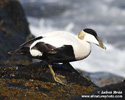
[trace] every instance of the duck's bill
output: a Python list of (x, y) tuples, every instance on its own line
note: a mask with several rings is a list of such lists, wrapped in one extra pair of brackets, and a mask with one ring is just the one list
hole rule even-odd
[(102, 42), (99, 38), (100, 37), (97, 37), (98, 43), (99, 41), (99, 46), (104, 49), (106, 50), (106, 48)]

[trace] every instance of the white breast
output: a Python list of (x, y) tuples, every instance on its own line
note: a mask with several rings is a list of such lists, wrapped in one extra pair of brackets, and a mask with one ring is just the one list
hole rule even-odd
[(80, 60), (85, 58), (89, 55), (91, 51), (90, 44), (87, 42), (83, 40), (80, 40), (80, 44), (79, 42), (78, 45), (74, 45), (73, 48), (74, 48), (74, 52), (76, 60)]

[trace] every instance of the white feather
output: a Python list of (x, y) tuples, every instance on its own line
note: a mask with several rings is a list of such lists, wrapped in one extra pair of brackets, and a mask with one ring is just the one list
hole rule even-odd
[(42, 53), (39, 51), (34, 49), (30, 49), (30, 52), (32, 56), (42, 56)]
[[(30, 49), (34, 46), (39, 42), (44, 42), (53, 46), (57, 48), (62, 47), (64, 45), (72, 45), (74, 51), (75, 57), (77, 60), (83, 59), (84, 58), (89, 55), (90, 51), (90, 44), (87, 42), (83, 40), (81, 40), (75, 35), (69, 32), (61, 31), (54, 31), (56, 32), (47, 33), (42, 36), (45, 37), (41, 39), (36, 41), (31, 45)], [(36, 51), (34, 53), (31, 49), (30, 52), (32, 55), (40, 55), (40, 52)], [(39, 54), (36, 54), (37, 53)]]
[(85, 36), (84, 40), (95, 44), (99, 45), (99, 43), (96, 38), (92, 35), (87, 33)]

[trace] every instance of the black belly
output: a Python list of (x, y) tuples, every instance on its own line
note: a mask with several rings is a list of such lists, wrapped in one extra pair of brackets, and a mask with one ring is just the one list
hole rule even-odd
[(54, 49), (54, 52), (53, 53), (49, 52), (48, 53), (44, 52), (43, 55), (38, 59), (44, 60), (48, 62), (67, 62), (76, 61), (74, 53), (74, 51), (71, 45), (65, 45), (62, 47)]
[(44, 53), (42, 57), (41, 58), (41, 59), (46, 61), (49, 62), (68, 62), (75, 61), (76, 60), (74, 56), (68, 55), (61, 53), (63, 54), (50, 54)]

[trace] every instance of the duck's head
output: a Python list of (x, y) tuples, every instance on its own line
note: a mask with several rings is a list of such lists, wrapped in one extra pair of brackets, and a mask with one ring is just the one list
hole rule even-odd
[(104, 49), (106, 49), (106, 48), (103, 44), (101, 40), (99, 38), (96, 32), (92, 29), (87, 28), (85, 29), (84, 29), (78, 33), (78, 38), (82, 40), (84, 40), (90, 43), (93, 43), (99, 46)]

